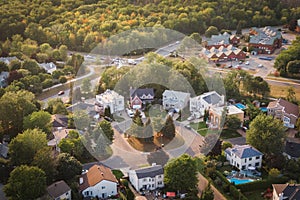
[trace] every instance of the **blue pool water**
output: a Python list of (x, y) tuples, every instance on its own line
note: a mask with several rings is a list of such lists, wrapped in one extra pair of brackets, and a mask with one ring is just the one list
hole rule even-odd
[(263, 112), (267, 112), (267, 107), (260, 107), (260, 110)]
[(255, 181), (251, 179), (243, 179), (231, 178), (227, 180), (230, 180), (228, 181), (235, 184), (236, 185), (243, 184)]
[(236, 106), (236, 107), (243, 110), (246, 109), (246, 106), (240, 103), (238, 103), (234, 105)]

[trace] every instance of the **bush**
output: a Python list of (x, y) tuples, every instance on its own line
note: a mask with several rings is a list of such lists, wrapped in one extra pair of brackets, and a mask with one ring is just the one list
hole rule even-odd
[(65, 76), (61, 76), (59, 79), (59, 82), (62, 83), (66, 83), (67, 82), (67, 78)]

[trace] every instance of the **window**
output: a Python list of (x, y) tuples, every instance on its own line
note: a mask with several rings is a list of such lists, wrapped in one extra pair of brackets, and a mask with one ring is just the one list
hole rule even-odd
[(158, 185), (162, 185), (162, 181), (158, 181)]
[(251, 159), (253, 158), (249, 158), (249, 161), (253, 160)]
[(243, 165), (242, 168), (242, 170), (245, 170), (246, 166), (247, 165)]
[(247, 162), (247, 159), (245, 159), (245, 162)]
[(152, 184), (152, 188), (154, 188), (154, 184)]
[(161, 178), (161, 175), (159, 175), (158, 178)]
[(154, 180), (154, 178), (152, 178), (152, 183)]
[(259, 166), (259, 162), (258, 162), (254, 164), (256, 165), (254, 166)]
[(252, 164), (248, 164), (248, 166), (252, 166)]
[(257, 156), (256, 159), (259, 159), (260, 157), (261, 156)]
[(68, 192), (64, 195), (68, 196), (69, 193)]
[(146, 182), (147, 180), (148, 179), (143, 179), (143, 182)]
[(102, 189), (105, 189), (105, 186), (102, 186)]

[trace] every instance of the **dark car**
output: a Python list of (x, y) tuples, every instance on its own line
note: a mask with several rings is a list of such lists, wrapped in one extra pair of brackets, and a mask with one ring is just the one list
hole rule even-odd
[(112, 122), (113, 121), (110, 117), (106, 116), (104, 116), (104, 119), (109, 122)]

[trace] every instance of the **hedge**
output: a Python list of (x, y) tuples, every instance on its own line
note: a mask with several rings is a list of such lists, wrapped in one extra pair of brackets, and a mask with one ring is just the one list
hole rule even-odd
[(279, 177), (263, 180), (255, 181), (243, 184), (237, 185), (235, 186), (240, 189), (241, 189), (242, 192), (248, 192), (255, 191), (260, 189), (264, 189), (271, 188), (272, 186), (272, 184), (277, 184), (286, 183), (289, 179), (288, 177), (284, 176), (280, 177)]

